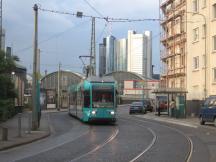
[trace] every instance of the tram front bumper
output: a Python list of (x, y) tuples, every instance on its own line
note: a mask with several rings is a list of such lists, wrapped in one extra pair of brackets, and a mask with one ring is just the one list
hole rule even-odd
[(88, 121), (93, 122), (99, 121), (102, 122), (116, 122), (116, 118), (100, 118), (92, 117), (88, 119), (90, 120)]

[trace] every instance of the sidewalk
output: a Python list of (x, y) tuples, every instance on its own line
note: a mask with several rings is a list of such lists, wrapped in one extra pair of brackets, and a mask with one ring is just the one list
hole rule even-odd
[[(5, 122), (0, 124), (0, 151), (18, 146), (33, 142), (40, 139), (50, 136), (49, 119), (48, 113), (42, 113), (41, 119), (40, 126), (39, 130), (35, 131), (28, 132), (29, 124), (29, 120), (28, 122), (29, 116), (29, 112), (24, 112), (23, 114), (22, 112), (21, 123), (21, 137), (18, 137), (18, 115), (17, 115)], [(2, 127), (4, 127), (8, 128), (8, 140), (6, 141), (2, 141)]]
[(147, 114), (143, 115), (136, 115), (141, 118), (149, 119), (162, 122), (174, 124), (190, 127), (197, 128), (200, 126), (199, 121), (199, 119), (194, 117), (182, 118), (172, 118), (167, 115), (163, 115), (163, 114), (160, 116), (156, 115), (158, 114), (154, 112), (152, 113), (148, 112)]

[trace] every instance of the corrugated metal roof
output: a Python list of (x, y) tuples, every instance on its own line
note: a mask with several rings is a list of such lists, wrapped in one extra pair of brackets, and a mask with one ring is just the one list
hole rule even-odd
[(96, 76), (90, 76), (92, 77), (88, 77), (87, 80), (90, 82), (115, 82), (115, 79), (111, 76), (100, 77)]

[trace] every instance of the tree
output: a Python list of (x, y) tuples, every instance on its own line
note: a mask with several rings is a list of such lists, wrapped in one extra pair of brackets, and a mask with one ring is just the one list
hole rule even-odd
[(16, 56), (7, 56), (6, 58), (6, 55), (4, 51), (0, 51), (0, 120), (7, 118), (12, 115), (9, 113), (13, 111), (12, 110), (14, 107), (13, 103), (15, 96), (16, 98), (16, 93), (14, 88), (14, 84), (12, 80), (12, 73), (15, 69), (16, 68), (15, 61), (19, 61), (19, 58)]

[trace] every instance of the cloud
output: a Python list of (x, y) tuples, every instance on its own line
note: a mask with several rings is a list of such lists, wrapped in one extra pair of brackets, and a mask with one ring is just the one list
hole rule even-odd
[[(100, 12), (106, 14), (104, 15), (109, 15), (122, 17), (139, 17), (137, 18), (143, 17), (146, 15), (152, 14), (153, 16), (152, 12), (148, 12), (154, 10), (158, 12), (159, 8), (158, 0), (146, 1), (148, 0), (98, 0), (100, 1), (93, 0), (89, 0)], [(142, 13), (144, 14), (139, 14)]]
[[(77, 60), (69, 59), (72, 54), (75, 58), (80, 55), (85, 55), (89, 52), (91, 29), (91, 23), (89, 22), (71, 30), (67, 30), (74, 27), (81, 22), (86, 20), (85, 18), (79, 19), (72, 16), (55, 14), (39, 11), (39, 39), (42, 40), (46, 39), (53, 35), (66, 31), (68, 31), (60, 37), (58, 37), (46, 43), (40, 45), (43, 51), (49, 50), (59, 51), (53, 53), (51, 60), (49, 55), (42, 56), (43, 63), (51, 64), (55, 64), (60, 61), (64, 64), (64, 62), (68, 64), (78, 64)], [(7, 43), (9, 45), (13, 44), (15, 51), (32, 45), (34, 25), (34, 13), (32, 8), (35, 3), (39, 3), (43, 9), (44, 8), (75, 13), (76, 11), (81, 11), (86, 15), (90, 15), (99, 16), (84, 0), (5, 0), (3, 3), (3, 24), (6, 29)], [(159, 0), (86, 0), (104, 16), (130, 18), (157, 18), (159, 9)], [(155, 30), (154, 27), (151, 27), (151, 23), (142, 23), (113, 23), (111, 27), (110, 27), (117, 38), (126, 37), (128, 28), (137, 30), (142, 33), (144, 29), (149, 29)], [(29, 68), (32, 63), (32, 49), (20, 53), (20, 58), (25, 66)], [(96, 28), (97, 40), (103, 29), (105, 21), (103, 20), (96, 20)], [(102, 37), (109, 33), (109, 27), (107, 27)], [(42, 67), (42, 71), (44, 71), (46, 67)], [(56, 70), (56, 67), (52, 67), (53, 70)], [(60, 56), (55, 56), (58, 52)], [(58, 47), (56, 44), (58, 41)]]

